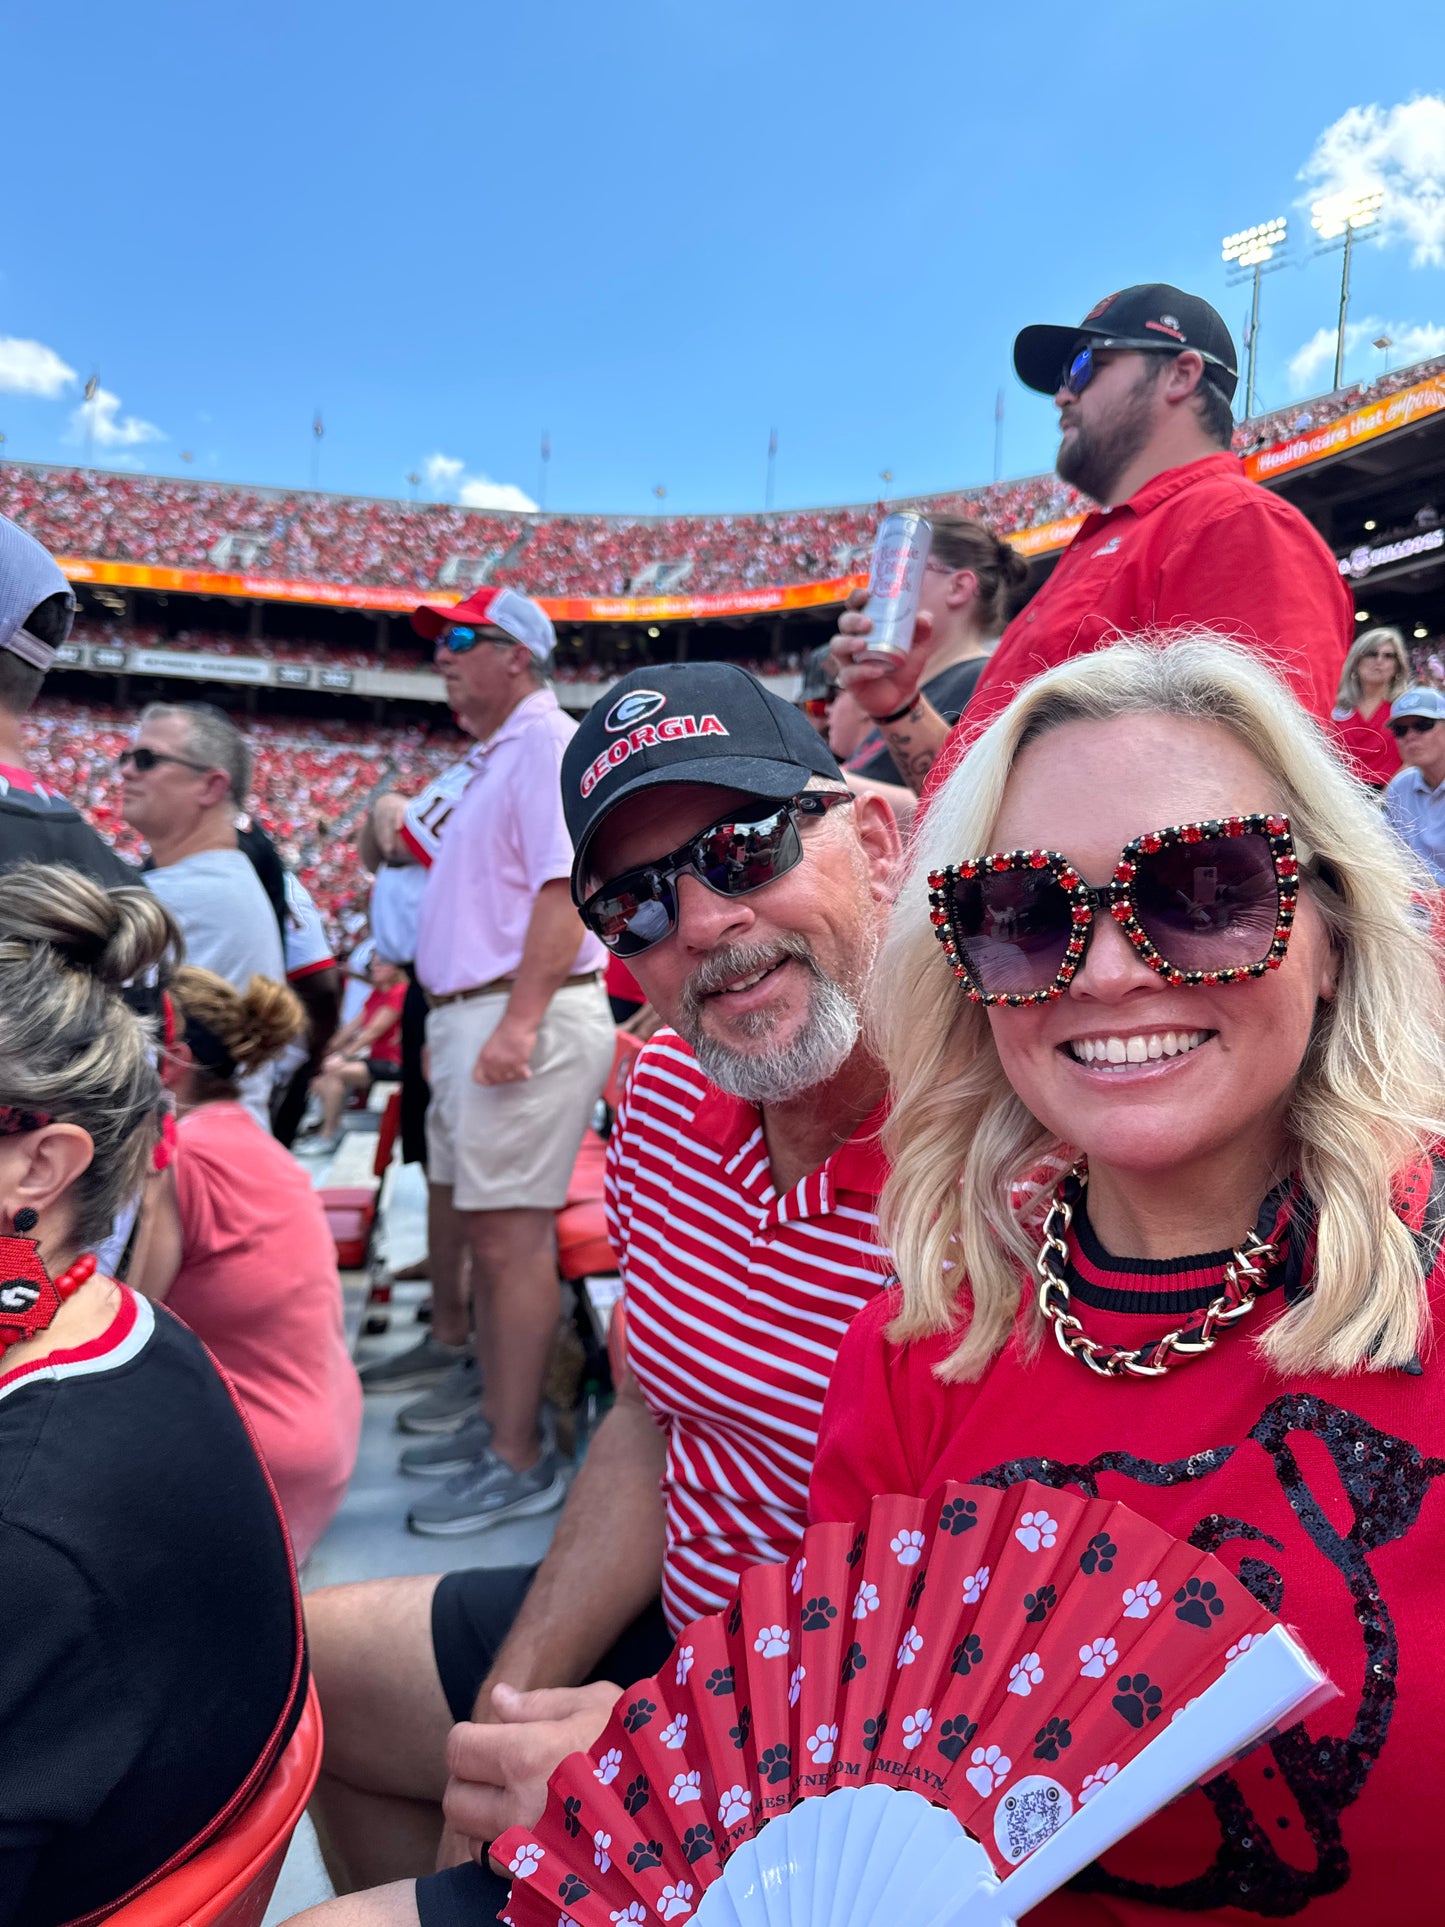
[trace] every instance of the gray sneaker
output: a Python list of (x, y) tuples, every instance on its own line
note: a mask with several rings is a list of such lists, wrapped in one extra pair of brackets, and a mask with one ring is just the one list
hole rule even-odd
[(565, 1497), (566, 1485), (558, 1453), (545, 1447), (536, 1464), (524, 1472), (515, 1471), (492, 1452), (449, 1479), (434, 1499), (413, 1506), (407, 1518), (410, 1531), (427, 1536), (451, 1536), (477, 1531), (509, 1519), (538, 1515), (554, 1509)]
[(408, 1446), (400, 1453), (398, 1463), (400, 1471), (411, 1476), (425, 1478), (447, 1478), (470, 1469), (485, 1456), (491, 1442), (493, 1427), (481, 1414), (475, 1414), (451, 1433)]
[(376, 1361), (361, 1368), (359, 1377), (365, 1392), (390, 1392), (419, 1391), (433, 1385), (469, 1354), (470, 1347), (443, 1345), (428, 1333), (415, 1345), (386, 1359)]
[(470, 1353), (455, 1364), (434, 1385), (431, 1390), (401, 1408), (396, 1417), (397, 1430), (411, 1434), (442, 1434), (455, 1432), (477, 1414), (481, 1388), (480, 1374), (475, 1355)]

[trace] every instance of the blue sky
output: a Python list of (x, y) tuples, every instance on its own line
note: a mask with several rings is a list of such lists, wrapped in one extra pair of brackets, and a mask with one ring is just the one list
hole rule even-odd
[(1336, 0), (1220, 0), (1200, 14), (1139, 3), (865, 6), (854, 0), (622, 0), (612, 7), (463, 0), (251, 0), (243, 7), (10, 0), (4, 32), (9, 193), (0, 235), (0, 427), (10, 459), (82, 459), (81, 383), (100, 375), (88, 440), (98, 463), (290, 486), (310, 483), (318, 405), (322, 487), (394, 495), (487, 497), (488, 486), (538, 496), (540, 434), (551, 434), (547, 507), (633, 512), (761, 507), (769, 429), (778, 428), (778, 507), (941, 489), (992, 477), (995, 391), (1005, 389), (1004, 475), (1051, 466), (1054, 411), (1013, 379), (1009, 344), (1025, 322), (1076, 319), (1102, 294), (1136, 280), (1169, 280), (1215, 300), (1238, 335), (1247, 292), (1226, 287), (1217, 244), (1226, 231), (1290, 212), (1296, 262), (1265, 282), (1259, 391), (1266, 406), (1329, 387), (1339, 261), (1310, 258), (1303, 172), (1314, 156), (1325, 184), (1384, 167), (1398, 213), (1385, 242), (1356, 251), (1348, 374), (1377, 371), (1376, 332), (1429, 352), (1445, 347), (1445, 101), (1445, 57), (1439, 0), (1401, 0), (1374, 18)]

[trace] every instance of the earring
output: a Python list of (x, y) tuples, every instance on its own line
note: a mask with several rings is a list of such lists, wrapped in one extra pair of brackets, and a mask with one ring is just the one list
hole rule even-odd
[(14, 1235), (0, 1238), (0, 1359), (5, 1351), (49, 1327), (63, 1302), (95, 1273), (98, 1261), (94, 1253), (84, 1254), (57, 1279), (52, 1278), (39, 1254), (37, 1240), (24, 1234), (33, 1231), (39, 1219), (36, 1210), (25, 1206), (13, 1216)]

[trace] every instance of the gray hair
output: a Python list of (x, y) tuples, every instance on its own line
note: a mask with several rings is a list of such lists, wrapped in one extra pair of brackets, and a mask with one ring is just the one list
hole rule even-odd
[(231, 798), (238, 808), (244, 807), (250, 792), (252, 758), (245, 738), (223, 711), (211, 704), (152, 703), (141, 712), (140, 724), (175, 717), (183, 719), (187, 728), (186, 748), (193, 759), (225, 773), (229, 780)]
[(139, 1190), (155, 1135), (144, 1127), (154, 1119), (163, 1093), (145, 1021), (122, 1000), (121, 988), (180, 952), (179, 932), (165, 907), (144, 887), (128, 887), (109, 892), (77, 870), (23, 863), (0, 876), (0, 1102), (84, 1128), (94, 1145), (92, 1160), (71, 1189), (73, 1240), (85, 1247), (105, 1236), (121, 1204)]

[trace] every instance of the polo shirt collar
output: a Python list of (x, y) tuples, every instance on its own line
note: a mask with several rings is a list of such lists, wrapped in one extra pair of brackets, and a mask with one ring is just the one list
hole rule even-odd
[(1417, 795), (1432, 801), (1438, 798), (1445, 798), (1445, 780), (1434, 788), (1429, 785), (1418, 766), (1408, 764), (1404, 770), (1412, 780), (1409, 786)]
[(1111, 509), (1099, 509), (1090, 513), (1080, 531), (1081, 536), (1127, 512), (1142, 518), (1182, 491), (1199, 482), (1228, 473), (1238, 475), (1239, 461), (1230, 451), (1215, 453), (1161, 472), (1142, 485), (1127, 501)]
[[(888, 1110), (886, 1097), (816, 1171), (806, 1174), (788, 1194), (774, 1200), (774, 1211), (782, 1219), (824, 1216), (836, 1208), (838, 1192), (862, 1193), (877, 1197), (888, 1170), (880, 1138)], [(711, 1084), (693, 1115), (691, 1130), (693, 1136), (715, 1148), (745, 1191), (760, 1203), (774, 1194), (762, 1136), (759, 1109)], [(757, 1160), (739, 1157), (755, 1137), (762, 1147)]]
[(535, 691), (518, 704), (493, 734), (476, 747), (484, 755), (521, 734), (531, 721), (558, 708), (558, 702), (552, 688), (542, 688)]

